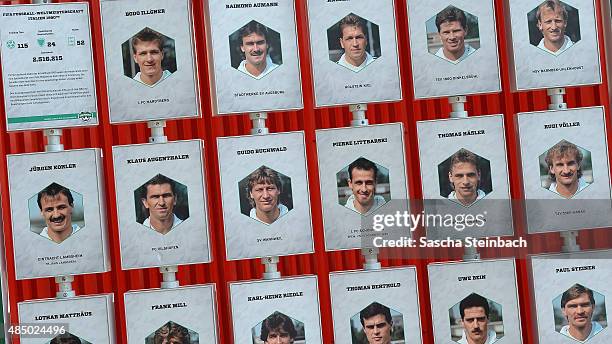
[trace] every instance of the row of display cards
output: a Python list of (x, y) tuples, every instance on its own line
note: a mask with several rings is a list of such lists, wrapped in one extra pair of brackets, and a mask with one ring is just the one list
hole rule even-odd
[[(87, 3), (50, 4), (1, 6), (0, 32), (6, 119), (8, 131), (98, 125), (89, 10)], [(111, 123), (200, 117), (199, 90), (197, 72), (195, 46), (204, 42), (195, 42), (190, 0), (174, 0), (171, 6), (160, 0), (101, 1), (101, 8), (107, 89)], [(207, 40), (213, 106), (216, 114), (293, 110), (303, 108), (294, 2), (224, 1), (206, 3)], [(315, 107), (337, 105), (397, 101), (402, 99), (394, 1), (347, 0), (343, 1), (308, 1), (308, 6)], [(495, 10), (493, 1), (477, 4), (464, 0), (447, 3), (426, 0), (408, 5), (411, 54), (414, 94), (417, 99), (457, 95), (500, 92), (501, 86)], [(508, 1), (507, 37), (514, 91), (602, 83), (595, 1), (556, 1), (567, 19), (557, 36), (549, 37), (538, 16), (546, 7), (538, 0)], [(448, 18), (458, 18), (458, 35), (449, 38), (450, 29), (443, 25)], [(558, 49), (552, 46), (560, 42), (559, 35), (565, 43)]]

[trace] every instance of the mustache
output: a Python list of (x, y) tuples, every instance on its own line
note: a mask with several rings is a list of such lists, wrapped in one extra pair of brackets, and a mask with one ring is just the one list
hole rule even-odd
[(61, 215), (57, 217), (52, 217), (48, 220), (51, 222), (62, 222), (64, 221), (66, 217), (63, 215)]
[(254, 51), (249, 54), (252, 56), (259, 56), (263, 55), (263, 50), (256, 50), (258, 51)]

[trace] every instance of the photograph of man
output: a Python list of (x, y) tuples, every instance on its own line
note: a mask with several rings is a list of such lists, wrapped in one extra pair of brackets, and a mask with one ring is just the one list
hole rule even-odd
[(564, 316), (568, 323), (560, 329), (560, 333), (580, 342), (586, 342), (603, 330), (602, 325), (597, 322), (593, 321), (594, 310), (596, 305), (593, 291), (579, 284), (574, 284), (571, 288), (564, 292), (561, 298), (561, 308)]
[(246, 179), (246, 195), (251, 208), (248, 214), (250, 217), (266, 224), (271, 224), (281, 217), (289, 212), (289, 207), (280, 202), (284, 191), (283, 184), (279, 173), (272, 169), (265, 166), (261, 166), (249, 175)]
[(274, 63), (270, 54), (270, 43), (271, 35), (267, 27), (255, 21), (251, 21), (238, 30), (239, 42), (239, 46), (243, 59), (237, 67), (238, 70), (256, 79), (260, 79), (267, 75), (275, 69), (279, 67), (279, 64)]
[(151, 87), (155, 86), (172, 74), (170, 71), (162, 67), (162, 61), (164, 58), (164, 36), (157, 32), (149, 28), (145, 28), (133, 36), (131, 40), (133, 59), (139, 68), (139, 72), (137, 72), (133, 79)]
[(435, 54), (437, 56), (449, 62), (456, 64), (464, 60), (477, 50), (469, 44), (465, 42), (466, 37), (468, 33), (468, 29), (466, 15), (463, 11), (453, 6), (449, 6), (436, 15), (435, 22), (442, 45)]
[(66, 332), (55, 337), (48, 343), (51, 344), (90, 344), (89, 342), (85, 341), (83, 341), (78, 337), (70, 333)]
[(465, 149), (461, 149), (450, 157), (450, 164), (448, 174), (448, 179), (450, 183), (452, 191), (447, 198), (464, 206), (468, 207), (478, 200), (482, 199), (487, 194), (480, 188), (481, 176), (481, 170), (479, 166), (479, 160), (477, 155)]
[(338, 37), (341, 47), (344, 51), (337, 63), (342, 66), (347, 68), (357, 73), (376, 59), (370, 53), (365, 50), (368, 45), (368, 39), (366, 35), (366, 25), (363, 19), (353, 14), (349, 14), (339, 22), (339, 33)]
[(386, 203), (385, 197), (376, 194), (377, 188), (377, 179), (379, 170), (376, 164), (367, 159), (360, 157), (348, 166), (348, 186), (351, 191), (351, 194), (344, 205), (348, 209), (355, 211), (363, 215), (367, 215)]
[(460, 344), (493, 344), (497, 339), (496, 333), (493, 329), (489, 329), (489, 321), (490, 309), (488, 300), (478, 294), (472, 293), (460, 302), (459, 307), (461, 322), (463, 329), (463, 335), (457, 342)]
[(175, 228), (184, 221), (175, 214), (178, 197), (177, 192), (177, 186), (175, 181), (161, 174), (158, 174), (146, 182), (143, 186), (138, 189), (141, 192), (140, 199), (141, 204), (148, 215), (141, 224), (161, 234), (166, 234), (170, 231)]
[(547, 151), (545, 158), (545, 162), (547, 166), (548, 176), (550, 183), (549, 190), (565, 198), (571, 198), (577, 193), (589, 186), (592, 181), (588, 182), (583, 177), (583, 154), (577, 146), (567, 141), (562, 140)]
[(37, 194), (37, 202), (41, 215), (44, 220), (46, 225), (40, 233), (40, 235), (56, 243), (61, 243), (73, 234), (80, 230), (80, 226), (72, 222), (72, 217), (74, 205), (74, 199), (70, 190), (56, 183), (52, 183)]
[(391, 313), (389, 308), (377, 302), (375, 302), (364, 308), (360, 313), (360, 319), (362, 327), (367, 339), (367, 344), (391, 344), (391, 335), (393, 324)]
[(536, 14), (537, 26), (543, 37), (537, 47), (554, 55), (559, 55), (571, 47), (574, 43), (566, 33), (566, 29), (568, 25), (568, 12), (564, 4), (558, 0), (547, 0), (538, 6)]
[[(275, 312), (269, 316), (261, 323), (261, 327), (259, 339), (266, 344), (292, 344), (297, 339), (298, 334), (292, 319), (286, 315), (279, 312)], [(253, 344), (258, 344), (255, 340)]]

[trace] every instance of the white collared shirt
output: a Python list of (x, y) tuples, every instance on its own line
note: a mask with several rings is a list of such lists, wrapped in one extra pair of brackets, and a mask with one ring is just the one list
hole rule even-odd
[(462, 56), (455, 60), (448, 59), (444, 54), (444, 50), (442, 46), (438, 51), (437, 51), (435, 55), (445, 60), (454, 64), (456, 64), (464, 60), (469, 56), (477, 50), (475, 49), (468, 44), (465, 44), (465, 47), (464, 52)]
[[(591, 184), (587, 183), (582, 177), (578, 179), (578, 188), (577, 190), (570, 198), (577, 194), (579, 192), (586, 188), (586, 187), (590, 185)], [(554, 182), (552, 182), (548, 189), (553, 192), (563, 197), (565, 197), (560, 194), (557, 189), (557, 184), (554, 180)]]
[[(44, 227), (40, 234), (41, 236), (50, 240), (53, 241), (49, 235), (48, 227)], [(70, 235), (66, 239), (71, 236), (79, 230), (82, 229), (76, 224), (72, 224), (72, 231)]]
[[(487, 333), (487, 338), (484, 344), (490, 344), (494, 343), (497, 339), (495, 331), (491, 329), (489, 329)], [(464, 329), (462, 338), (457, 342), (460, 344), (469, 344), (467, 340), (465, 331)]]
[[(486, 195), (486, 193), (480, 189), (478, 189), (477, 192), (477, 198), (470, 204), (468, 206), (485, 197)], [(463, 205), (464, 204), (458, 199), (455, 191), (453, 191), (449, 194), (448, 199), (454, 201)]]
[[(364, 214), (362, 214), (362, 215), (366, 216), (386, 203), (386, 201), (383, 197), (379, 195), (375, 195), (373, 201), (373, 203), (369, 210)], [(354, 194), (350, 194), (352, 195), (346, 200), (345, 207), (349, 209), (357, 212), (361, 214), (360, 210), (357, 210), (354, 203), (355, 203), (355, 198)]]
[[(177, 226), (183, 222), (183, 220), (179, 219), (174, 213), (173, 215), (173, 223), (170, 229), (170, 230), (175, 228)], [(143, 221), (143, 225), (157, 232), (160, 232), (150, 224), (150, 217), (148, 217)]]
[[(277, 206), (280, 212), (278, 217), (277, 219), (288, 213), (288, 208), (284, 205), (280, 203)], [(257, 217), (256, 208), (252, 208), (250, 211), (249, 216), (252, 218), (264, 223), (267, 223), (261, 220)]]
[(279, 65), (274, 63), (268, 54), (266, 57), (266, 67), (260, 74), (256, 76), (251, 74), (246, 68), (246, 60), (242, 60), (240, 64), (237, 69), (240, 71), (249, 75), (256, 79), (260, 79), (262, 78), (271, 72), (278, 67), (279, 67)]
[(365, 52), (366, 56), (365, 60), (359, 66), (355, 66), (350, 63), (346, 60), (346, 54), (343, 54), (340, 58), (337, 63), (342, 66), (347, 68), (355, 72), (359, 72), (360, 71), (375, 60), (374, 57), (367, 52)]
[(601, 331), (603, 330), (603, 326), (596, 322), (592, 322), (592, 326), (591, 331), (589, 335), (585, 340), (581, 341), (573, 337), (569, 332), (569, 325), (566, 325), (561, 328), (560, 333), (569, 337), (581, 343), (583, 343), (594, 337), (596, 335)]
[(546, 51), (556, 56), (562, 53), (569, 48), (575, 43), (571, 41), (571, 40), (566, 34), (564, 37), (564, 42), (562, 46), (555, 52), (552, 51), (545, 47), (544, 42), (544, 38), (541, 40), (537, 47)]
[(155, 86), (164, 80), (172, 74), (170, 71), (166, 70), (164, 70), (160, 79), (152, 85), (146, 84), (141, 78), (141, 72), (139, 72), (135, 75), (133, 79), (141, 83), (150, 87), (154, 87)]

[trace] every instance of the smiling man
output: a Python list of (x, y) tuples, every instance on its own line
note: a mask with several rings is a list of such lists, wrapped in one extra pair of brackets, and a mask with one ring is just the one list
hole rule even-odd
[(163, 48), (163, 36), (147, 27), (136, 34), (132, 40), (132, 44), (133, 58), (135, 62), (139, 67), (140, 71), (135, 75), (133, 79), (151, 87), (155, 86), (172, 74), (167, 70), (162, 70), (162, 61), (164, 57)]
[(366, 49), (368, 42), (366, 35), (365, 24), (361, 18), (353, 14), (349, 14), (340, 21), (339, 26), (339, 38), (340, 44), (344, 52), (337, 63), (342, 66), (347, 68), (355, 72), (359, 72), (365, 67), (374, 61), (374, 57), (366, 51)]
[(603, 328), (599, 323), (591, 321), (595, 305), (595, 301), (593, 291), (579, 284), (574, 284), (571, 288), (564, 292), (561, 299), (561, 308), (564, 316), (569, 324), (561, 328), (560, 333), (580, 342), (584, 342), (598, 334)]
[(537, 47), (540, 48), (552, 54), (556, 55), (560, 54), (569, 48), (574, 44), (569, 37), (564, 34), (567, 27), (568, 13), (564, 5), (558, 0), (548, 0), (540, 4), (536, 13), (537, 26), (543, 36), (543, 37)]
[(346, 207), (363, 215), (367, 215), (373, 211), (386, 203), (385, 199), (381, 196), (376, 194), (376, 189), (378, 169), (376, 165), (371, 161), (364, 158), (360, 157), (349, 165), (348, 170), (348, 185), (352, 192), (351, 196), (346, 200), (345, 207)]
[(375, 302), (364, 308), (360, 313), (360, 320), (365, 334), (369, 344), (391, 344), (391, 332), (393, 325), (391, 314), (389, 308), (377, 302)]
[(174, 181), (169, 178), (159, 174), (154, 177), (145, 183), (141, 200), (142, 204), (149, 214), (142, 224), (147, 227), (161, 234), (166, 234), (177, 226), (183, 221), (174, 214), (174, 208), (177, 202), (177, 196)]
[(267, 224), (273, 223), (280, 217), (288, 213), (288, 208), (281, 203), (279, 199), (283, 191), (282, 183), (277, 172), (265, 166), (262, 166), (248, 176), (247, 193), (252, 208), (249, 215), (252, 218)]
[(56, 183), (52, 183), (37, 194), (37, 202), (42, 216), (45, 221), (46, 225), (43, 229), (40, 235), (58, 244), (62, 242), (80, 229), (78, 225), (72, 223), (72, 213), (74, 205), (73, 197), (70, 190)]
[(473, 292), (461, 301), (459, 307), (460, 308), (461, 324), (464, 330), (462, 338), (457, 342), (460, 344), (493, 344), (497, 339), (495, 331), (488, 328), (490, 309), (487, 299)]
[(260, 339), (266, 344), (293, 344), (297, 335), (297, 331), (290, 317), (279, 312), (274, 312), (263, 321), (261, 326)]
[(477, 50), (465, 43), (465, 38), (468, 32), (466, 16), (463, 11), (453, 6), (449, 6), (436, 15), (436, 23), (439, 37), (442, 43), (442, 47), (437, 51), (435, 55), (449, 62), (456, 64), (462, 61)]
[(549, 178), (551, 183), (548, 189), (553, 192), (565, 198), (571, 198), (577, 193), (585, 188), (589, 185), (582, 177), (582, 167), (583, 155), (580, 151), (577, 146), (567, 141), (563, 140), (548, 150), (545, 159), (549, 172)]
[(241, 38), (240, 45), (240, 49), (244, 56), (244, 60), (240, 64), (237, 69), (242, 72), (247, 74), (257, 79), (261, 79), (280, 65), (274, 63), (269, 55), (268, 31), (265, 26), (255, 21), (251, 21), (239, 30), (239, 34)]
[(450, 157), (450, 163), (448, 175), (449, 181), (453, 190), (448, 196), (448, 199), (459, 203), (467, 207), (471, 205), (476, 201), (483, 198), (486, 194), (483, 190), (479, 189), (481, 174), (478, 164), (478, 157), (473, 153), (465, 149), (461, 149)]

